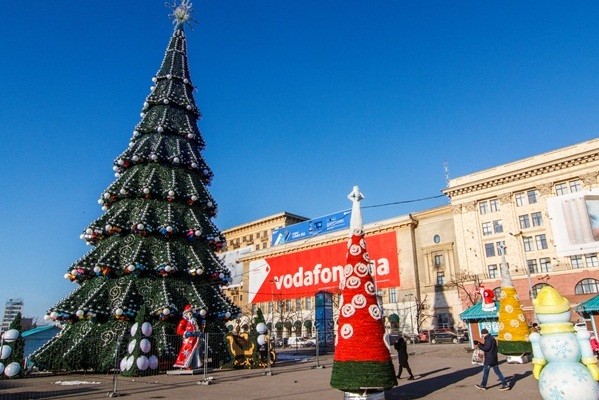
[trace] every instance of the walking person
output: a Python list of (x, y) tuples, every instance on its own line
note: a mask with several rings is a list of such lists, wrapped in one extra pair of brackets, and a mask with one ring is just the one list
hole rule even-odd
[(484, 352), (483, 371), (482, 381), (480, 385), (475, 385), (475, 387), (481, 390), (487, 390), (487, 383), (490, 369), (492, 368), (502, 384), (498, 389), (503, 391), (511, 389), (507, 383), (505, 378), (499, 368), (498, 361), (498, 350), (497, 343), (494, 337), (490, 335), (487, 329), (482, 329), (481, 332), (483, 340), (483, 344), (475, 340), (474, 343), (480, 349)]
[(394, 347), (398, 354), (398, 372), (396, 376), (399, 380), (405, 367), (407, 371), (409, 375), (408, 380), (413, 380), (415, 379), (411, 369), (409, 365), (408, 360), (407, 343), (401, 335), (395, 343)]

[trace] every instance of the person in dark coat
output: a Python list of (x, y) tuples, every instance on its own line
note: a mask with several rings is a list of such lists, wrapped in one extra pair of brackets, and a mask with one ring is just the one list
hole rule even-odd
[(487, 383), (490, 369), (492, 369), (499, 379), (501, 383), (499, 390), (509, 390), (510, 388), (499, 368), (498, 351), (497, 343), (494, 337), (490, 335), (487, 329), (482, 329), (481, 332), (483, 340), (483, 344), (475, 340), (474, 344), (484, 352), (483, 373), (481, 385), (475, 385), (475, 387), (481, 390), (487, 390)]
[(398, 372), (396, 376), (400, 380), (404, 366), (409, 374), (408, 380), (414, 380), (414, 376), (409, 365), (408, 360), (407, 344), (403, 337), (400, 336), (396, 342), (395, 341), (394, 347), (398, 354)]

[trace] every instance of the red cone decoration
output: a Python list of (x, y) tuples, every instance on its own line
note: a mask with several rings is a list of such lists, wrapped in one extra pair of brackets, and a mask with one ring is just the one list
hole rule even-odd
[(342, 391), (359, 393), (372, 392), (380, 392), (395, 386), (397, 382), (389, 350), (384, 341), (384, 328), (382, 310), (377, 301), (375, 284), (371, 271), (370, 259), (367, 253), (359, 202), (363, 197), (356, 185), (348, 197), (353, 202), (350, 226), (350, 238), (348, 245), (347, 262), (344, 273), (345, 278), (340, 285), (342, 293), (335, 347), (334, 361), (331, 379), (331, 386)]

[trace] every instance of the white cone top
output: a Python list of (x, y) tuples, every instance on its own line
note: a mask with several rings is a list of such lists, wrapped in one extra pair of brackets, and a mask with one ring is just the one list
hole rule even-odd
[(360, 191), (358, 186), (354, 186), (352, 192), (348, 195), (348, 199), (352, 201), (352, 209), (350, 219), (350, 237), (355, 229), (363, 229), (363, 222), (361, 213), (360, 202), (364, 197)]
[(511, 275), (509, 269), (509, 267), (505, 259), (505, 251), (506, 247), (504, 246), (500, 246), (501, 256), (501, 265), (500, 269), (501, 275), (501, 287), (512, 287), (513, 283)]

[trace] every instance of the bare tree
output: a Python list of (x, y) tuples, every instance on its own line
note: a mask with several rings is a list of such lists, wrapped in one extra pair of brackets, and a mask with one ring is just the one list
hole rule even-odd
[(417, 301), (416, 306), (416, 322), (417, 332), (420, 332), (422, 325), (428, 320), (434, 318), (434, 310), (429, 306), (427, 301), (428, 299), (428, 294), (424, 294), (424, 296)]
[(446, 284), (446, 288), (451, 289), (456, 289), (459, 297), (462, 302), (466, 302), (470, 306), (476, 304), (478, 294), (477, 289), (480, 284), (478, 275), (469, 273), (468, 271), (460, 271), (458, 275), (452, 277), (452, 279)]

